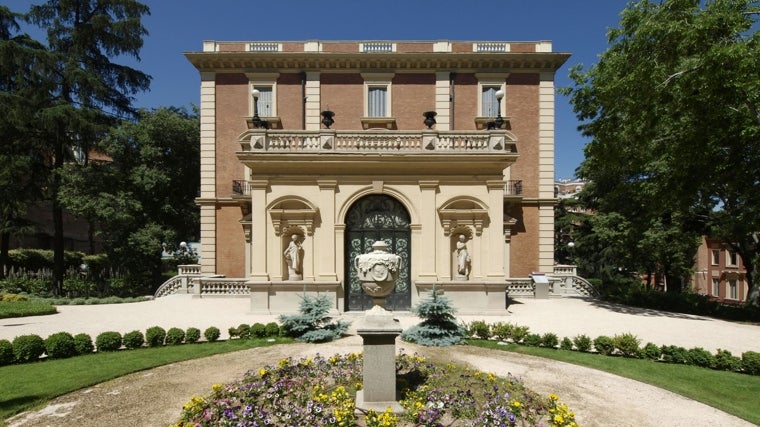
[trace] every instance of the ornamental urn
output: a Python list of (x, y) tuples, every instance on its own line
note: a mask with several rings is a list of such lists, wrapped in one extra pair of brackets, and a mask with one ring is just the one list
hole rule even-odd
[(388, 247), (387, 243), (379, 239), (372, 245), (373, 251), (365, 254), (361, 254), (355, 257), (354, 262), (354, 266), (357, 271), (361, 285), (365, 292), (372, 297), (374, 305), (384, 308), (385, 304), (385, 298), (395, 289), (395, 282), (398, 276), (401, 257), (387, 251)]

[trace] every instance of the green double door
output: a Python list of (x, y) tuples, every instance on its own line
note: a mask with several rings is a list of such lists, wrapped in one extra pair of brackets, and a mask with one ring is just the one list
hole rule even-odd
[(364, 293), (354, 267), (354, 260), (357, 255), (370, 252), (375, 241), (384, 240), (389, 246), (389, 252), (397, 254), (401, 257), (401, 265), (394, 292), (386, 298), (386, 309), (398, 311), (410, 310), (411, 304), (411, 289), (410, 268), (411, 264), (410, 231), (410, 217), (404, 206), (394, 198), (384, 195), (369, 195), (358, 200), (350, 209), (346, 218), (345, 265), (347, 282), (346, 291), (346, 310), (351, 311), (366, 310), (372, 308), (372, 298)]

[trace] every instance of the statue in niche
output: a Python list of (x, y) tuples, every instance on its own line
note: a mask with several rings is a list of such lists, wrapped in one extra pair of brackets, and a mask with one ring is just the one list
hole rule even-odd
[(304, 252), (301, 246), (300, 237), (298, 234), (291, 235), (291, 240), (288, 246), (284, 252), (284, 256), (288, 267), (288, 280), (302, 280), (303, 276), (302, 267), (303, 256)]
[(466, 236), (462, 234), (459, 234), (455, 252), (456, 257), (457, 267), (457, 273), (455, 277), (458, 280), (468, 280), (470, 272), (471, 260), (467, 248), (465, 241), (466, 240)]

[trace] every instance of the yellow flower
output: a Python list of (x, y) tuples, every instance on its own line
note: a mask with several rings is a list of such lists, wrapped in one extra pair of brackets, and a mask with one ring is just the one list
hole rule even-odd
[(212, 390), (213, 392), (217, 392), (221, 390), (222, 390), (223, 386), (222, 384), (213, 384), (212, 386)]
[(550, 399), (554, 401), (557, 401), (559, 398), (556, 394), (552, 393), (550, 393), (549, 396)]
[(512, 401), (511, 405), (516, 408), (520, 408), (522, 404), (518, 401)]
[(262, 377), (266, 375), (267, 374), (267, 370), (262, 368), (258, 372), (261, 377)]

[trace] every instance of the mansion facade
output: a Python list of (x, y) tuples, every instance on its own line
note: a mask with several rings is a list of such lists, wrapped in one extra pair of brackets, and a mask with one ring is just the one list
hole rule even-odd
[(385, 41), (222, 42), (206, 41), (202, 51), (185, 53), (187, 58), (200, 73), (201, 185), (198, 201), (201, 217), (200, 274), (245, 282), (254, 312), (280, 313), (296, 311), (302, 294), (328, 293), (339, 312), (370, 309), (372, 299), (362, 292), (354, 264), (355, 256), (371, 251), (374, 241), (385, 240), (390, 251), (402, 257), (395, 292), (386, 300), (389, 310), (409, 310), (434, 287), (452, 299), (456, 309), (466, 312), (505, 311), (505, 289), (509, 283), (529, 283), (532, 273), (551, 273), (554, 265), (554, 75), (570, 54), (553, 52), (549, 42)]

